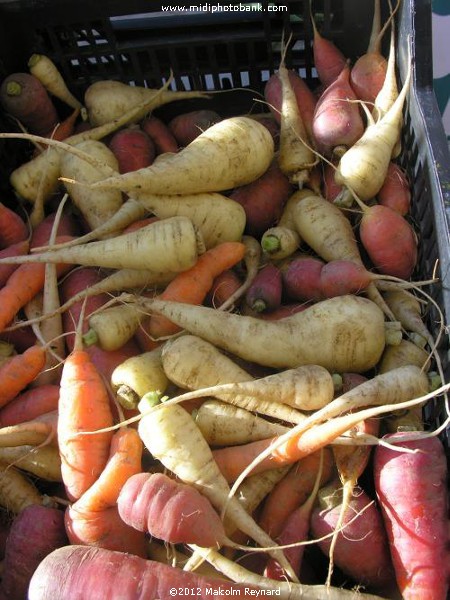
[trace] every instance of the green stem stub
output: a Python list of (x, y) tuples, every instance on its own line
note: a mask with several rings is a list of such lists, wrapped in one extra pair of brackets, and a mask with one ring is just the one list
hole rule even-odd
[(22, 93), (22, 88), (21, 84), (15, 81), (10, 81), (7, 83), (6, 90), (6, 94), (9, 96), (20, 96)]
[(149, 409), (161, 403), (162, 399), (162, 393), (159, 391), (150, 391), (145, 394), (141, 399), (138, 405), (138, 410), (142, 413), (146, 412)]
[(263, 251), (269, 254), (273, 253), (280, 250), (281, 246), (280, 241), (278, 237), (270, 234), (266, 236), (261, 240), (261, 244)]
[(98, 338), (97, 334), (95, 330), (91, 328), (87, 332), (83, 334), (82, 339), (84, 346), (88, 347), (94, 345), (98, 343)]

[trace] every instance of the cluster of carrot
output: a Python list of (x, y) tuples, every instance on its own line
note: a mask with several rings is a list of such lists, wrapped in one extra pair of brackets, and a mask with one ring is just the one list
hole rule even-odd
[[(5, 518), (4, 566), (0, 594), (9, 598), (81, 598), (99, 588), (99, 597), (168, 599), (170, 586), (198, 590), (198, 596), (264, 592), (286, 598), (352, 598), (351, 585), (365, 586), (358, 598), (445, 598), (449, 587), (445, 446), (433, 432), (426, 432), (421, 410), (425, 401), (448, 392), (434, 337), (424, 321), (423, 303), (435, 303), (414, 278), (419, 242), (410, 220), (411, 186), (400, 163), (402, 112), (411, 76), (396, 90), (394, 10), (382, 29), (378, 1), (374, 2), (374, 27), (367, 52), (352, 66), (332, 42), (321, 37), (314, 24), (314, 56), (321, 87), (313, 92), (295, 71), (287, 71), (283, 61), (264, 89), (269, 112), (225, 119), (212, 109), (189, 110), (167, 122), (152, 111), (174, 100), (206, 99), (201, 92), (169, 92), (103, 80), (89, 87), (81, 104), (68, 90), (55, 65), (45, 56), (33, 55), (27, 73), (14, 73), (0, 85), (0, 103), (25, 132), (0, 135), (28, 139), (34, 146), (27, 161), (11, 173), (11, 185), (24, 204), (0, 203), (0, 504), (14, 519)], [(391, 43), (388, 60), (380, 53), (381, 40), (390, 25)], [(29, 527), (41, 519), (48, 536), (35, 529), (30, 553)], [(59, 101), (70, 110), (67, 119), (59, 119)], [(422, 530), (410, 535), (418, 513)], [(168, 558), (160, 541), (174, 545)], [(98, 582), (98, 565), (109, 572)]]

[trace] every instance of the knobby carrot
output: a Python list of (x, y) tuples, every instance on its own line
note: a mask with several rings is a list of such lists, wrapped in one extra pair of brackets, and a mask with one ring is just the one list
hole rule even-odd
[(120, 518), (117, 506), (117, 501), (123, 486), (130, 477), (141, 472), (143, 444), (136, 430), (125, 427), (116, 432), (112, 438), (109, 459), (104, 469), (91, 487), (70, 507), (66, 511), (65, 519), (66, 529), (70, 542), (74, 544), (83, 544), (131, 553), (142, 557), (146, 557), (146, 543), (144, 534), (128, 525)]
[(27, 349), (25, 352), (15, 355), (0, 367), (0, 407), (5, 405), (16, 397), (18, 393), (25, 389), (29, 383), (35, 379), (45, 366), (46, 358), (46, 352), (44, 347), (36, 344)]
[[(173, 300), (191, 304), (201, 304), (212, 287), (215, 278), (224, 271), (232, 267), (245, 257), (246, 245), (240, 242), (223, 242), (200, 255), (195, 265), (186, 271), (181, 272), (171, 281), (158, 298), (165, 300)], [(167, 318), (160, 315), (153, 315), (149, 321), (148, 332), (153, 338), (157, 338), (170, 335), (181, 329)]]
[(61, 466), (64, 485), (69, 499), (78, 500), (96, 481), (105, 467), (109, 455), (112, 432), (103, 432), (85, 436), (76, 434), (83, 432), (90, 432), (113, 426), (113, 417), (110, 406), (108, 391), (102, 376), (93, 363), (88, 353), (81, 346), (81, 339), (78, 335), (75, 341), (75, 347), (64, 362), (60, 384), (59, 415), (57, 430), (58, 442), (62, 462)]

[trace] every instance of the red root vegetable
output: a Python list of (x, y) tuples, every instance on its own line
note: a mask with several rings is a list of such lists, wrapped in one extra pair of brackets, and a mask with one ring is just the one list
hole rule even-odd
[(323, 297), (329, 298), (349, 294), (354, 294), (362, 292), (374, 279), (370, 272), (366, 270), (363, 266), (348, 260), (334, 260), (324, 265), (320, 273), (320, 287)]
[(12, 73), (4, 79), (0, 87), (0, 103), (6, 112), (10, 114), (21, 122), (23, 126), (27, 128), (30, 133), (45, 136), (54, 129), (59, 120), (57, 112), (53, 103), (45, 88), (37, 78), (28, 73)]
[(379, 445), (376, 449), (374, 459), (374, 478), (377, 497), (380, 504), (389, 541), (391, 554), (398, 586), (404, 600), (418, 600), (422, 598), (433, 598), (433, 600), (445, 600), (448, 596), (448, 567), (449, 561), (448, 538), (448, 510), (447, 463), (443, 445), (438, 437), (426, 437), (413, 441), (402, 441), (408, 433), (398, 433), (385, 436), (386, 441), (398, 444), (398, 451)]
[(177, 141), (179, 146), (182, 147), (186, 146), (199, 136), (204, 131), (214, 124), (222, 120), (222, 119), (218, 113), (212, 110), (203, 109), (181, 114), (175, 117), (169, 122), (168, 126)]
[(385, 78), (387, 67), (387, 60), (379, 53), (371, 52), (360, 57), (351, 70), (351, 85), (360, 100), (369, 103), (374, 103), (376, 97), (381, 89)]
[(0, 427), (4, 427), (19, 424), (33, 419), (46, 413), (57, 410), (58, 406), (59, 392), (59, 385), (51, 384), (44, 384), (37, 387), (25, 390), (0, 410)]
[[(357, 582), (379, 588), (389, 585), (393, 579), (393, 570), (390, 557), (388, 543), (382, 517), (380, 512), (365, 491), (357, 487), (351, 499), (343, 520), (344, 529), (337, 535), (334, 551), (334, 563), (345, 573)], [(342, 491), (338, 482), (320, 489), (319, 494), (319, 506), (314, 509), (311, 518), (311, 534), (314, 539), (318, 539), (333, 533), (341, 511)], [(318, 542), (320, 548), (327, 556), (332, 539), (328, 537)], [(361, 515), (357, 514), (364, 510)]]
[(373, 4), (374, 8), (373, 14), (371, 35), (366, 53), (359, 57), (351, 69), (350, 81), (353, 88), (358, 97), (363, 101), (373, 104), (385, 81), (388, 62), (381, 53), (381, 43), (383, 35), (389, 23), (389, 21), (381, 28), (380, 0), (374, 0)]
[(325, 87), (329, 86), (339, 75), (348, 62), (344, 55), (332, 41), (325, 38), (318, 31), (315, 21), (311, 11), (311, 20), (313, 27), (313, 52), (314, 64), (321, 82)]
[(254, 181), (248, 184), (235, 189), (230, 195), (231, 198), (241, 204), (246, 214), (246, 233), (251, 236), (260, 237), (266, 230), (277, 222), (281, 215), (284, 206), (292, 192), (292, 188), (287, 176), (283, 174), (278, 166), (274, 162), (263, 175)]
[(272, 263), (267, 263), (261, 268), (248, 289), (245, 298), (248, 305), (251, 309), (257, 312), (263, 312), (272, 310), (276, 308), (281, 304), (282, 294), (282, 277), (280, 269)]
[(162, 473), (139, 473), (129, 478), (123, 487), (118, 498), (118, 510), (123, 521), (136, 530), (149, 533), (153, 537), (175, 544), (184, 543), (194, 544), (204, 547), (212, 547), (223, 544), (226, 538), (224, 527), (219, 516), (208, 499), (192, 486), (174, 480)]
[(125, 173), (146, 167), (152, 164), (156, 154), (155, 146), (150, 136), (137, 126), (130, 126), (116, 132), (110, 140), (108, 146), (117, 159), (120, 173)]
[(396, 163), (391, 161), (389, 165), (387, 175), (384, 183), (377, 195), (377, 200), (379, 204), (393, 209), (403, 216), (405, 216), (410, 212), (411, 196), (411, 191), (409, 181), (405, 171)]
[[(83, 546), (71, 545), (57, 550), (44, 559), (34, 573), (29, 586), (28, 600), (74, 600), (74, 589), (77, 598), (90, 598), (96, 595), (95, 590), (99, 590), (100, 595), (111, 600), (166, 600), (172, 596), (170, 590), (195, 590), (197, 600), (218, 599), (226, 595), (244, 595), (262, 589), (248, 583), (240, 584), (199, 575), (157, 562), (120, 552)], [(181, 592), (179, 598), (190, 596), (190, 592)]]
[(8, 600), (22, 600), (27, 597), (27, 589), (33, 573), (43, 559), (54, 550), (68, 543), (64, 526), (64, 513), (58, 509), (36, 505), (30, 505), (25, 508), (15, 517), (8, 536), (2, 573), (1, 590)]
[(26, 222), (19, 214), (4, 204), (0, 202), (0, 248), (6, 248), (10, 246), (27, 240), (29, 236), (29, 230)]
[(313, 135), (318, 151), (329, 157), (333, 156), (339, 157), (360, 138), (365, 128), (359, 105), (355, 102), (357, 98), (350, 84), (350, 67), (346, 65), (335, 80), (327, 87), (318, 100), (313, 120)]
[(142, 130), (149, 135), (153, 142), (156, 150), (157, 155), (167, 152), (178, 152), (178, 143), (168, 126), (159, 118), (153, 115), (148, 115), (141, 123)]
[(321, 283), (320, 279), (322, 269), (326, 263), (321, 259), (306, 255), (296, 256), (282, 267), (283, 288), (288, 297), (292, 300), (319, 300), (323, 298)]
[[(321, 450), (319, 467), (316, 474), (316, 479), (312, 490), (306, 501), (297, 508), (290, 514), (285, 522), (282, 530), (277, 538), (277, 542), (281, 545), (289, 545), (298, 542), (307, 541), (311, 516), (321, 482), (323, 463), (323, 455), (324, 451)], [(305, 546), (300, 544), (284, 550), (285, 555), (296, 573), (300, 573), (302, 565)], [(285, 573), (277, 561), (271, 557), (268, 561), (264, 574), (271, 579), (281, 580), (285, 580)]]
[(414, 230), (405, 218), (396, 211), (386, 206), (374, 205), (365, 209), (359, 227), (361, 242), (375, 267), (380, 273), (408, 280), (412, 274), (417, 263), (418, 243)]

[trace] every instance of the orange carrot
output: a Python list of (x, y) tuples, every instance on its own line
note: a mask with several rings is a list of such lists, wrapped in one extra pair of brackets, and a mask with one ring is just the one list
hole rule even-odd
[[(3, 288), (0, 289), (0, 331), (2, 331), (14, 318), (19, 311), (43, 289), (45, 281), (45, 263), (28, 263), (19, 265), (10, 276)], [(58, 276), (71, 269), (71, 265), (58, 265)], [(71, 238), (67, 236), (62, 236), (59, 241), (66, 240)]]
[[(235, 265), (244, 258), (246, 247), (242, 242), (224, 242), (208, 250), (199, 257), (195, 265), (189, 269), (180, 273), (171, 281), (160, 295), (159, 298), (163, 300), (174, 300), (190, 304), (201, 304), (212, 286), (216, 276)], [(176, 333), (181, 329), (164, 316), (155, 315), (149, 320), (148, 331), (151, 337), (158, 338)]]
[(20, 215), (10, 208), (0, 202), (0, 247), (4, 248), (28, 239), (29, 235), (28, 227), (25, 221), (20, 216)]
[(94, 484), (105, 467), (109, 455), (112, 432), (97, 433), (84, 436), (78, 433), (95, 431), (112, 426), (113, 420), (108, 391), (102, 376), (92, 361), (89, 354), (81, 346), (81, 337), (77, 335), (74, 348), (64, 362), (60, 385), (60, 393), (58, 409), (59, 415), (57, 431), (61, 462), (62, 477), (69, 499), (78, 500), (90, 486)]
[[(22, 308), (43, 289), (45, 281), (45, 263), (31, 263), (19, 265), (13, 272), (8, 279), (5, 285), (0, 290), (0, 333), (12, 321), (20, 309)], [(55, 215), (50, 213), (39, 225), (33, 232), (31, 237), (30, 248), (47, 243), (51, 232)], [(70, 218), (62, 219), (62, 227), (58, 230), (62, 231), (61, 236), (57, 238), (58, 243), (71, 239), (72, 232), (70, 231), (72, 224)], [(57, 270), (58, 276), (68, 271), (71, 267), (67, 265), (58, 265)]]
[[(281, 531), (286, 520), (291, 513), (305, 502), (314, 485), (320, 461), (320, 451), (307, 456), (296, 463), (283, 478), (274, 487), (266, 499), (258, 520), (260, 526), (273, 538), (277, 538)], [(331, 450), (323, 449), (323, 468), (321, 480), (322, 485), (331, 478), (333, 463), (333, 456)]]
[[(29, 249), (29, 244), (28, 240), (23, 240), (23, 241), (12, 244), (0, 250), (0, 259), (14, 256), (18, 256), (23, 255), (28, 253)], [(6, 284), (7, 281), (10, 276), (18, 267), (19, 265), (5, 264), (0, 266), (0, 287)]]
[(120, 518), (117, 507), (117, 499), (124, 484), (131, 476), (141, 472), (143, 444), (136, 430), (131, 428), (122, 428), (112, 437), (109, 459), (105, 467), (93, 485), (81, 496), (79, 500), (66, 510), (65, 521), (69, 541), (73, 544), (83, 544), (127, 552), (141, 556), (146, 558), (146, 543), (144, 534), (134, 529), (128, 525)]
[(17, 354), (1, 365), (0, 370), (0, 407), (5, 405), (16, 397), (41, 371), (45, 365), (46, 357), (46, 352), (44, 347), (37, 345), (33, 345), (21, 354)]
[(0, 410), (0, 427), (10, 426), (29, 421), (43, 414), (57, 409), (59, 396), (59, 385), (51, 384), (44, 384), (29, 390), (24, 391), (18, 395)]

